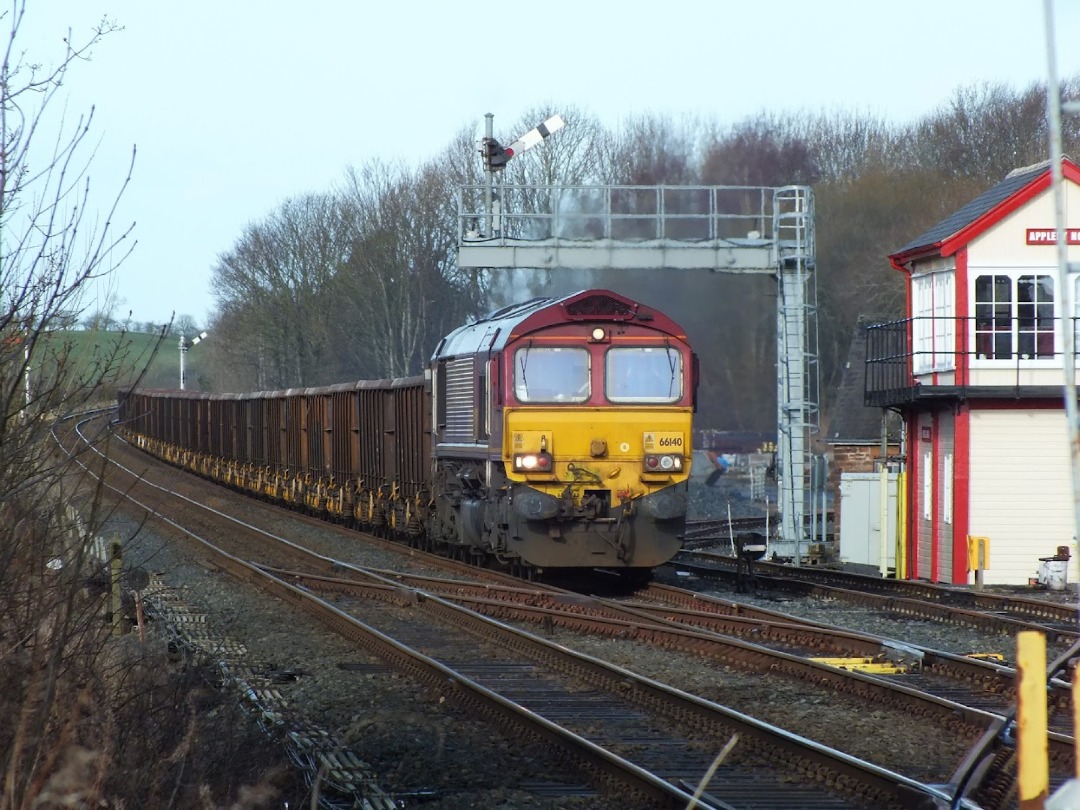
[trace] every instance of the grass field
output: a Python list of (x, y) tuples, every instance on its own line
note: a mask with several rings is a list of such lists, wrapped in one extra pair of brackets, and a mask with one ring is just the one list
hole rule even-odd
[(62, 369), (67, 388), (93, 385), (95, 380), (101, 379), (110, 397), (117, 389), (133, 386), (156, 388), (177, 388), (179, 384), (179, 355), (177, 339), (142, 333), (98, 330), (65, 330), (51, 333), (37, 346), (31, 372), (31, 385), (38, 389)]

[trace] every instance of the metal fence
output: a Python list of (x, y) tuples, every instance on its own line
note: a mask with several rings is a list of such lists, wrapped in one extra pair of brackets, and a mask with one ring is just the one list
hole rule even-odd
[(610, 240), (620, 242), (663, 240), (691, 241), (772, 240), (774, 188), (733, 186), (629, 186), (617, 185), (559, 186), (502, 184), (494, 186), (494, 201), (490, 213), (486, 207), (487, 185), (461, 186), (459, 200), (459, 242), (498, 240), (544, 241), (552, 238), (573, 241)]
[(1011, 372), (1011, 385), (1018, 389), (1023, 385), (1024, 373), (1039, 369), (1063, 369), (1065, 365), (1063, 329), (1071, 326), (1076, 336), (1080, 318), (1053, 318), (999, 317), (992, 320), (973, 317), (926, 317), (910, 318), (867, 326), (865, 373), (865, 400), (868, 405), (897, 404), (915, 399), (919, 394), (918, 376), (931, 373), (964, 372), (955, 384), (970, 387), (969, 375), (984, 370), (1007, 370)]

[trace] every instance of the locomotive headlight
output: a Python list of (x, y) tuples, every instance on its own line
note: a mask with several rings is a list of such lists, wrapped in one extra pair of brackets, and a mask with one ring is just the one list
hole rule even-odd
[(522, 472), (550, 472), (553, 466), (551, 454), (542, 451), (538, 453), (515, 454), (513, 458), (513, 467), (515, 471)]
[(605, 330), (601, 327), (597, 327), (592, 330), (592, 339), (598, 342), (603, 340), (606, 336)]

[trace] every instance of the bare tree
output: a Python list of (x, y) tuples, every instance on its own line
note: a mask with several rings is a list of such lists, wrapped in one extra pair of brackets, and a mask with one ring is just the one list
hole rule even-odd
[[(943, 178), (977, 181), (984, 186), (1002, 179), (1011, 169), (1032, 164), (1046, 159), (1048, 139), (1045, 83), (1034, 83), (1019, 92), (1007, 85), (984, 83), (956, 89), (950, 100), (918, 122), (909, 132), (906, 155), (908, 165), (935, 172)], [(1068, 116), (1063, 119), (1063, 139), (1066, 144), (1080, 143), (1080, 122)], [(1062, 99), (1080, 96), (1080, 77), (1074, 77), (1061, 84)]]
[[(415, 170), (373, 162), (361, 169), (350, 169), (339, 192), (290, 200), (263, 222), (250, 226), (232, 251), (220, 258), (213, 277), (219, 309), (212, 322), (215, 338), (208, 346), (220, 387), (226, 369), (230, 388), (242, 383), (261, 389), (330, 383), (346, 379), (402, 376), (419, 373), (439, 338), (474, 312), (478, 284), (473, 274), (459, 275), (453, 255), (456, 213), (455, 186), (448, 171), (434, 164)], [(457, 169), (466, 173), (470, 167), (462, 160)]]
[(601, 170), (604, 181), (615, 184), (644, 185), (691, 185), (698, 182), (700, 157), (699, 152), (700, 138), (698, 122), (686, 120), (680, 126), (664, 115), (642, 115), (627, 119), (619, 130), (608, 137), (601, 144), (602, 159)]
[(769, 186), (815, 183), (819, 176), (815, 155), (802, 132), (782, 118), (764, 115), (742, 121), (707, 148), (702, 168), (702, 180), (707, 183), (721, 185)]
[(27, 59), (18, 46), (26, 12), (24, 2), (13, 2), (0, 15), (9, 33), (0, 71), (0, 447), (0, 679), (0, 714), (8, 720), (0, 726), (0, 780), (3, 808), (31, 807), (37, 797), (47, 795), (68, 758), (82, 762), (78, 796), (89, 807), (107, 772), (109, 688), (88, 662), (94, 660), (101, 640), (100, 617), (80, 596), (79, 576), (88, 558), (87, 532), (93, 530), (101, 514), (90, 509), (84, 530), (72, 529), (76, 522), (65, 506), (73, 497), (71, 477), (75, 465), (56, 454), (51, 432), (58, 416), (72, 414), (110, 393), (130, 362), (124, 340), (100, 341), (92, 352), (74, 353), (72, 336), (65, 332), (84, 310), (83, 297), (89, 285), (123, 260), (131, 248), (131, 229), (114, 226), (118, 202), (131, 174), (114, 183), (101, 227), (94, 227), (89, 166), (94, 146), (90, 135), (93, 110), (73, 122), (53, 116), (69, 70), (116, 28), (104, 19), (78, 43), (69, 32), (54, 63), (46, 66)]
[[(128, 256), (131, 228), (116, 228), (117, 205), (131, 172), (116, 178), (97, 226), (90, 181), (94, 142), (90, 136), (91, 113), (72, 123), (48, 112), (60, 103), (68, 71), (90, 57), (92, 50), (119, 28), (104, 19), (79, 43), (69, 30), (55, 32), (62, 47), (53, 66), (39, 65), (17, 50), (27, 6), (18, 0), (0, 14), (10, 33), (0, 72), (0, 543), (0, 763), (0, 810), (66, 807), (187, 807), (232, 804), (207, 784), (214, 772), (192, 739), (220, 740), (233, 725), (206, 731), (211, 715), (186, 698), (198, 680), (191, 667), (169, 667), (164, 637), (141, 644), (111, 636), (110, 618), (100, 586), (100, 558), (93, 548), (111, 508), (106, 488), (83, 474), (81, 464), (101, 475), (105, 462), (85, 450), (72, 459), (58, 449), (78, 420), (67, 418), (115, 400), (117, 384), (129, 385), (138, 374), (128, 336), (70, 331), (88, 309), (88, 287)], [(239, 785), (218, 778), (213, 785), (239, 794)], [(109, 453), (107, 436), (94, 448)], [(227, 768), (236, 771), (235, 746)]]
[[(436, 199), (435, 217), (448, 234), (455, 235), (467, 225), (459, 221), (462, 187), (482, 185), (484, 178), (479, 145), (471, 129), (462, 129), (452, 139), (450, 143), (425, 169), (426, 173), (439, 180), (441, 190)], [(458, 300), (454, 314), (464, 318), (488, 311), (490, 275), (482, 270), (458, 268), (456, 252), (451, 249), (441, 272)]]
[(189, 314), (180, 314), (174, 318), (169, 331), (169, 335), (177, 335), (182, 334), (189, 338), (202, 332), (195, 318)]
[(508, 164), (505, 172), (507, 183), (549, 185), (553, 184), (570, 185), (599, 182), (601, 172), (602, 146), (607, 137), (606, 131), (595, 116), (574, 105), (558, 109), (550, 101), (526, 110), (503, 143), (508, 144), (557, 112), (566, 121), (566, 126), (551, 137), (544, 140), (541, 145), (512, 159)]
[(258, 378), (272, 387), (304, 386), (326, 382), (330, 349), (330, 319), (326, 314), (332, 311), (333, 279), (347, 258), (347, 243), (339, 206), (330, 194), (312, 194), (286, 201), (263, 222), (248, 226), (232, 251), (220, 257), (213, 271), (213, 286), (220, 312), (214, 323), (213, 355), (258, 370)]
[(902, 165), (906, 142), (910, 141), (904, 131), (872, 116), (847, 112), (826, 112), (817, 115), (797, 116), (785, 120), (785, 125), (796, 131), (815, 157), (814, 163), (818, 176), (818, 182), (842, 184), (854, 181), (866, 171), (898, 171)]
[(353, 331), (340, 340), (357, 367), (377, 376), (395, 377), (419, 373), (439, 339), (471, 313), (471, 279), (459, 275), (453, 259), (455, 228), (447, 219), (455, 192), (448, 174), (433, 165), (414, 170), (372, 162), (360, 170), (349, 169), (340, 199), (352, 228), (349, 259), (344, 273), (339, 277), (337, 301), (343, 314), (337, 322), (349, 324)]

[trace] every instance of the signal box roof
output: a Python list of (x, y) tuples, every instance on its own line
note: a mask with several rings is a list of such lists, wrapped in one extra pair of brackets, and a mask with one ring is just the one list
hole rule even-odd
[[(910, 260), (925, 255), (950, 255), (1050, 186), (1050, 160), (1038, 164), (1013, 170), (1001, 181), (889, 256), (893, 266), (898, 267)], [(1074, 182), (1080, 182), (1080, 167), (1067, 157), (1063, 157), (1063, 175)]]
[(500, 351), (512, 340), (549, 326), (578, 322), (594, 323), (617, 322), (642, 324), (678, 339), (686, 340), (685, 331), (677, 324), (658, 310), (643, 305), (610, 290), (592, 289), (576, 292), (566, 296), (537, 298), (497, 310), (473, 323), (459, 328), (442, 340), (431, 358), (437, 360)]

